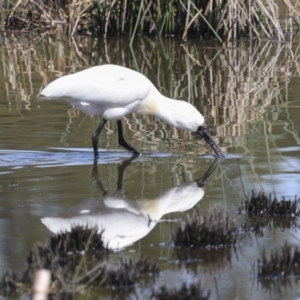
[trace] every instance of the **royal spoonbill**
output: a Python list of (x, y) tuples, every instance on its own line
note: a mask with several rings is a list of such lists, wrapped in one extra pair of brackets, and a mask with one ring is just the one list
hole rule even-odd
[(43, 98), (56, 99), (62, 99), (70, 102), (76, 101), (87, 108), (97, 105), (97, 112), (102, 114), (103, 118), (98, 127), (92, 136), (92, 143), (96, 160), (98, 157), (98, 141), (100, 133), (108, 120), (116, 120), (118, 127), (118, 141), (121, 146), (135, 154), (139, 154), (139, 152), (127, 143), (123, 135), (121, 119), (126, 115), (135, 112), (142, 114), (151, 114), (158, 117), (167, 123), (178, 128), (191, 131), (202, 136), (214, 152), (217, 157), (225, 157), (222, 151), (212, 138), (205, 123), (204, 117), (201, 114), (193, 105), (185, 101), (172, 99), (162, 95), (148, 78), (139, 72), (117, 65), (108, 64), (99, 66), (92, 67), (74, 74), (64, 76), (53, 81), (42, 90), (41, 95)]

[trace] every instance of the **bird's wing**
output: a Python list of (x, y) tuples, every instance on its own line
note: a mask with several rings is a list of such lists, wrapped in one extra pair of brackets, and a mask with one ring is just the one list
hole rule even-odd
[(150, 81), (143, 75), (134, 71), (116, 66), (108, 65), (106, 66), (95, 67), (74, 74), (65, 76), (58, 79), (49, 84), (42, 92), (41, 95), (48, 98), (52, 98), (71, 99), (79, 101), (93, 102), (110, 107), (117, 107), (127, 105), (138, 100), (142, 100), (147, 96), (151, 89), (152, 85)]

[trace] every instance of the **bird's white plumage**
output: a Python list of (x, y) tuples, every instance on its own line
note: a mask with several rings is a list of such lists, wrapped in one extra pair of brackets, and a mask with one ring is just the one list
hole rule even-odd
[(48, 98), (63, 98), (79, 99), (84, 102), (95, 102), (110, 106), (115, 105), (120, 107), (145, 98), (151, 89), (151, 82), (146, 77), (139, 73), (129, 69), (115, 65), (103, 65), (90, 68), (70, 75), (64, 76), (52, 82), (42, 91), (42, 95)]
[(171, 125), (183, 129), (192, 131), (196, 131), (198, 127), (204, 123), (204, 119), (197, 109), (190, 104), (184, 101), (174, 100), (161, 95), (149, 79), (140, 73), (127, 68), (115, 65), (103, 65), (90, 68), (80, 72), (62, 77), (52, 82), (41, 92), (41, 96), (51, 99), (56, 98), (63, 99), (73, 104), (76, 102), (86, 111), (90, 114), (95, 110), (95, 114), (103, 114), (103, 118), (107, 120), (115, 119), (117, 120), (130, 113), (135, 112), (143, 114), (151, 114), (155, 115)]
[[(56, 234), (60, 232), (70, 231), (73, 226), (82, 226), (88, 228), (98, 228), (99, 232), (102, 232), (102, 238), (105, 244), (114, 249), (118, 248), (122, 248), (131, 244), (140, 239), (149, 233), (165, 214), (180, 211), (185, 211), (193, 207), (203, 198), (205, 191), (197, 186), (196, 182), (189, 182), (176, 187), (174, 187), (164, 193), (153, 199), (132, 199), (108, 194), (102, 199), (90, 199), (81, 203), (76, 207), (73, 208), (67, 213), (68, 217), (47, 217), (41, 219), (42, 223), (51, 231)], [(90, 211), (83, 214), (82, 211)]]

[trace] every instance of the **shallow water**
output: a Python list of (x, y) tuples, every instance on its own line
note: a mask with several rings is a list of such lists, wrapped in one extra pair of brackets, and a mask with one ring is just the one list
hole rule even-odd
[[(208, 259), (213, 254), (207, 249), (192, 253), (188, 263), (180, 261), (172, 244), (172, 235), (180, 222), (196, 208), (201, 210), (212, 205), (219, 205), (241, 224), (244, 217), (238, 214), (239, 203), (255, 188), (280, 197), (292, 198), (300, 193), (299, 160), (299, 120), (300, 106), (298, 94), (299, 80), (298, 40), (290, 46), (265, 42), (257, 43), (241, 42), (237, 49), (223, 49), (215, 45), (194, 41), (182, 46), (181, 41), (171, 38), (161, 40), (137, 39), (131, 50), (126, 40), (78, 40), (68, 44), (62, 37), (48, 35), (43, 38), (4, 36), (0, 56), (1, 71), (0, 97), (0, 269), (23, 270), (28, 249), (33, 242), (43, 240), (53, 231), (49, 222), (63, 220), (90, 215), (116, 230), (117, 225), (129, 229), (134, 224), (141, 230), (130, 240), (115, 241), (124, 248), (116, 254), (125, 258), (138, 258), (142, 255), (150, 256), (162, 272), (156, 283), (175, 287), (178, 282), (196, 282), (200, 279), (211, 292), (211, 298), (230, 299), (282, 299), (282, 294), (270, 291), (257, 281), (253, 268), (264, 246), (268, 252), (285, 241), (299, 245), (299, 234), (293, 229), (265, 229), (263, 238), (244, 238), (237, 249), (221, 249), (217, 257), (224, 255), (224, 261), (217, 265)], [(209, 180), (205, 190), (195, 188), (193, 181), (202, 177), (214, 161), (211, 151), (203, 141), (193, 134), (175, 129), (149, 116), (128, 116), (123, 122), (125, 138), (134, 147), (144, 153), (123, 170), (119, 167), (132, 156), (117, 145), (116, 123), (109, 121), (100, 139), (99, 179), (106, 193), (106, 197), (92, 178), (93, 158), (91, 136), (101, 118), (100, 116), (87, 116), (67, 103), (56, 101), (40, 101), (37, 95), (47, 83), (59, 76), (81, 70), (88, 66), (110, 62), (127, 66), (146, 74), (165, 95), (193, 103), (204, 115), (214, 138), (226, 153), (226, 157)], [(291, 287), (284, 289), (285, 300), (299, 298), (300, 290), (292, 281)], [(151, 295), (151, 289), (136, 285), (138, 295)], [(128, 211), (143, 216), (134, 221)], [(127, 208), (126, 212), (112, 209), (121, 207)]]

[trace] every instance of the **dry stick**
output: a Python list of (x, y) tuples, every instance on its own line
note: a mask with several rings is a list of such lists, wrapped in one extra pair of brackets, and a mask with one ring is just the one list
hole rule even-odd
[(190, 54), (185, 46), (185, 45), (182, 44), (181, 46), (184, 50), (190, 59), (191, 58), (197, 65), (202, 66), (204, 65), (200, 63), (199, 60), (198, 60), (195, 58)]
[(300, 13), (295, 9), (295, 5), (289, 0), (284, 0), (284, 2), (292, 12), (296, 14), (296, 19), (293, 15), (292, 13), (292, 17), (297, 25), (299, 31), (299, 24), (297, 20), (297, 18), (299, 18), (300, 17)]
[[(271, 35), (273, 30), (272, 29), (272, 25), (269, 24), (269, 20), (265, 15), (264, 17), (266, 18), (264, 18), (266, 30), (268, 29), (269, 31), (269, 39), (273, 38), (272, 37), (272, 35)], [(261, 18), (257, 17), (260, 24), (262, 27), (263, 22), (262, 24)], [(263, 8), (258, 8), (260, 9), (260, 13), (262, 13)]]
[[(291, 12), (290, 18), (293, 19), (297, 26), (297, 29), (296, 34), (299, 30), (299, 22), (297, 21), (297, 17), (298, 19), (300, 15), (295, 8), (295, 5), (289, 0), (284, 0), (285, 5), (288, 6), (288, 7)], [(296, 15), (296, 17), (294, 17), (294, 12)], [(292, 24), (290, 25), (291, 27), (292, 29)]]
[(300, 14), (295, 8), (295, 5), (289, 0), (283, 0), (286, 6), (288, 6), (291, 11), (292, 9), (293, 13), (295, 13), (299, 18)]
[[(75, 22), (71, 35), (72, 36), (74, 35), (76, 28), (79, 22), (81, 17), (93, 4), (92, 2), (91, 4), (82, 10), (79, 14)], [(101, 3), (100, 1), (99, 4)]]
[[(73, 8), (72, 15), (70, 13), (70, 30), (72, 30), (71, 34), (71, 38), (74, 35), (75, 31), (76, 28), (78, 24), (77, 21), (79, 22), (79, 20), (81, 16), (81, 14), (85, 9), (80, 13), (79, 14), (75, 22), (75, 23), (73, 21), (73, 16), (75, 16), (75, 11), (76, 13), (77, 8)], [(78, 8), (79, 9), (81, 8), (82, 4), (81, 2), (80, 5)], [(74, 24), (73, 27), (73, 30), (71, 27), (72, 24)], [(73, 7), (75, 6), (73, 2)], [(70, 8), (71, 10), (71, 6), (70, 4)]]
[(20, 0), (18, 2), (13, 8), (8, 18), (9, 19), (10, 19), (15, 11), (18, 7), (18, 6), (24, 1)]
[[(98, 275), (99, 274), (95, 272), (101, 268), (104, 270), (107, 265), (107, 262), (101, 262), (93, 268), (89, 270), (83, 275), (80, 276), (82, 277), (77, 278), (76, 283), (79, 283), (84, 279), (91, 275), (93, 275), (93, 276), (86, 284), (86, 286), (93, 282)], [(104, 283), (107, 278), (107, 274), (106, 274), (99, 284), (100, 287), (102, 283)], [(93, 274), (94, 272), (94, 276)]]
[(250, 23), (251, 15), (251, 9), (252, 3), (251, 5), (251, 0), (248, 0), (248, 10), (249, 16), (246, 17), (248, 18), (250, 25), (251, 23), (250, 32), (250, 37), (252, 37), (251, 27), (252, 28), (253, 28), (252, 23), (251, 21)]
[(127, 0), (125, 0), (123, 4), (123, 9), (121, 17), (122, 20), (121, 31), (124, 32), (125, 22), (126, 13), (127, 5)]
[(73, 3), (69, 5), (68, 8), (69, 12), (68, 10), (69, 20), (68, 33), (69, 41), (70, 43), (70, 39), (72, 27), (70, 26), (72, 26), (72, 22), (74, 13), (73, 12), (72, 5), (74, 5)]
[(107, 35), (107, 31), (109, 19), (111, 11), (111, 10), (115, 4), (116, 2), (116, 0), (113, 0), (113, 1), (108, 11), (106, 20), (105, 25), (105, 30), (104, 37), (105, 39)]
[[(232, 34), (232, 30), (231, 30), (233, 25), (232, 24), (233, 17), (232, 14), (232, 5), (229, 5), (228, 14), (228, 27), (229, 31), (228, 32), (227, 41), (231, 40)], [(235, 0), (231, 0), (233, 1)]]
[[(287, 17), (288, 21), (286, 23), (285, 21), (286, 27), (286, 32), (290, 31), (289, 32), (291, 37), (292, 35), (293, 29), (292, 25), (293, 27), (292, 20), (292, 16), (293, 14), (289, 6), (288, 8), (287, 6), (288, 10)], [(289, 26), (289, 30), (288, 28)]]
[(107, 62), (108, 63), (110, 64), (111, 62), (110, 63), (110, 58), (108, 54), (108, 50), (107, 41), (108, 40), (104, 39), (104, 44), (105, 54)]
[(143, 15), (141, 19), (141, 24), (143, 22), (147, 12), (148, 12), (148, 9), (151, 15), (150, 8), (152, 4), (152, 0), (150, 0), (150, 1), (145, 10), (144, 11)]
[(285, 41), (285, 38), (280, 25), (278, 17), (278, 10), (275, 9), (277, 6), (273, 0), (272, 1), (268, 0), (266, 0), (270, 9), (271, 13), (272, 11), (273, 19), (271, 19), (274, 25), (277, 29), (277, 31), (282, 33), (282, 36)]
[[(203, 14), (201, 12), (200, 15), (201, 17), (208, 26), (212, 31), (221, 43), (223, 43), (223, 41), (219, 36), (212, 26), (211, 25), (207, 20)], [(194, 9), (196, 9), (199, 13), (199, 11), (196, 5), (192, 2), (190, 3), (193, 5)]]
[(285, 40), (284, 35), (280, 27), (280, 25), (278, 25), (278, 22), (276, 23), (277, 20), (274, 20), (264, 5), (259, 1), (257, 1), (258, 5), (262, 8), (261, 9), (264, 13), (270, 20), (273, 24), (275, 28), (276, 28), (278, 33), (281, 37), (284, 41)]
[(263, 30), (269, 39), (271, 38), (269, 34), (262, 23), (261, 23), (259, 18), (255, 11), (256, 10), (252, 7), (251, 9), (253, 14), (260, 23), (260, 25)]
[(202, 9), (198, 11), (194, 17), (193, 17), (185, 28), (185, 30), (182, 36), (182, 39), (186, 41), (187, 32), (189, 28), (198, 16), (201, 14), (202, 10)]
[(260, 41), (260, 39), (259, 34), (255, 27), (253, 26), (251, 21), (244, 10), (241, 6), (239, 2), (238, 0), (238, 2), (239, 8), (245, 16), (246, 20), (247, 19), (250, 26), (256, 34), (256, 35)]
[(37, 6), (49, 20), (53, 21), (53, 18), (46, 12), (44, 8), (42, 8), (39, 4), (32, 0), (30, 0), (30, 2)]
[(223, 9), (223, 13), (222, 11), (221, 16), (219, 19), (219, 22), (217, 28), (216, 26), (216, 31), (218, 31), (222, 26), (221, 24), (223, 23), (227, 30), (227, 27), (225, 21), (226, 17), (225, 19), (225, 15), (227, 15), (228, 9), (227, 7), (229, 6), (228, 2), (227, 5), (226, 3)]
[(189, 19), (190, 9), (190, 2), (192, 1), (189, 0), (188, 3), (187, 12), (186, 21), (185, 28), (187, 28), (189, 23)]
[(237, 36), (237, 20), (238, 16), (237, 11), (237, 0), (233, 0), (234, 2), (233, 6), (234, 12), (234, 16), (233, 23), (234, 21), (233, 28), (233, 41), (236, 42)]

